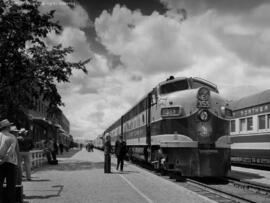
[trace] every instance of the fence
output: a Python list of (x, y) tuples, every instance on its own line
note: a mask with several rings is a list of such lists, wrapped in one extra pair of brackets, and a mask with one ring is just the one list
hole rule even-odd
[(44, 154), (44, 151), (42, 150), (34, 150), (30, 151), (30, 159), (32, 167), (32, 169), (38, 168), (43, 166), (43, 165), (46, 161)]

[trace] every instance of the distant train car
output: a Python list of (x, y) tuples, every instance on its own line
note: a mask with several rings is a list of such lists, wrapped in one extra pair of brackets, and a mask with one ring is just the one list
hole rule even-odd
[(207, 176), (226, 176), (230, 168), (229, 118), (231, 112), (227, 105), (226, 101), (219, 95), (217, 87), (210, 82), (199, 78), (188, 78), (184, 77), (178, 78), (170, 77), (165, 81), (160, 83), (134, 106), (107, 129), (104, 133), (110, 133), (113, 146), (118, 136), (122, 135), (126, 141), (129, 149), (129, 155), (131, 159), (135, 158), (140, 159), (155, 165), (156, 167), (175, 172), (180, 173), (184, 176), (202, 177)]
[(104, 139), (103, 138), (103, 134), (101, 134), (97, 136), (93, 141), (94, 146), (95, 148), (103, 150), (103, 143)]
[(231, 146), (231, 159), (233, 163), (251, 165), (266, 166), (270, 166), (270, 89), (262, 92), (249, 96), (243, 98), (239, 100), (235, 101), (230, 105), (233, 111), (233, 118), (230, 122)]

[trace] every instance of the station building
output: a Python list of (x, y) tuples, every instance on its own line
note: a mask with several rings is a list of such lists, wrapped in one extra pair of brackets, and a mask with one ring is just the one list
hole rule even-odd
[(230, 122), (231, 147), (231, 151), (232, 161), (236, 162), (251, 163), (249, 164), (270, 165), (270, 90), (266, 90), (255, 94), (251, 95), (232, 102), (230, 106), (233, 111), (233, 117)]
[(73, 137), (70, 134), (70, 125), (69, 121), (64, 114), (60, 108), (56, 107), (52, 113), (48, 113), (49, 103), (41, 99), (43, 98), (41, 97), (37, 99), (33, 99), (34, 107), (30, 109), (23, 108), (21, 113), (13, 117), (9, 118), (19, 129), (22, 128), (29, 130), (34, 143), (36, 148), (41, 148), (42, 143), (46, 140), (57, 141), (58, 143), (63, 142), (64, 146), (69, 147), (71, 142), (73, 141)]

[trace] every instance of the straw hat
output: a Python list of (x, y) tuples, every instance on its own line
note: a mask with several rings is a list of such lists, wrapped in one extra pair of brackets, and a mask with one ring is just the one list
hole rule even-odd
[(5, 120), (0, 121), (0, 130), (2, 130), (2, 129), (7, 127), (13, 125), (13, 123), (10, 123), (8, 119), (3, 119)]

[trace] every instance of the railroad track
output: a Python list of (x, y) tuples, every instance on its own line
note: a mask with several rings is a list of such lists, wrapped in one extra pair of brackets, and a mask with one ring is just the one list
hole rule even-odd
[(236, 187), (238, 187), (246, 190), (250, 190), (263, 195), (268, 195), (270, 199), (270, 186), (265, 185), (263, 184), (255, 183), (251, 181), (246, 181), (235, 178), (229, 177), (228, 177), (225, 179)]
[(146, 170), (172, 182), (196, 193), (209, 198), (217, 202), (223, 203), (227, 202), (236, 203), (256, 203), (260, 202), (262, 203), (266, 203), (270, 202), (270, 188), (266, 186), (260, 185), (254, 183), (241, 181), (234, 178), (184, 178), (178, 175), (171, 173), (165, 172), (159, 173), (161, 172), (155, 172), (152, 168), (136, 163), (136, 165)]
[[(248, 190), (243, 190), (243, 187), (235, 187), (236, 185), (240, 185), (244, 186), (244, 183), (240, 182), (234, 181), (234, 186), (231, 181), (231, 180), (227, 182), (227, 181), (222, 180), (220, 183), (217, 179), (215, 183), (205, 183), (205, 181), (201, 181), (196, 179), (188, 178), (187, 178), (185, 183), (181, 185), (191, 190), (207, 197), (210, 199), (223, 203), (224, 202), (233, 202), (250, 203), (265, 202), (265, 203), (270, 201), (270, 196), (267, 197), (265, 194), (257, 194), (256, 192)], [(195, 188), (190, 187), (191, 184)], [(246, 184), (245, 188), (249, 187)], [(201, 190), (196, 191), (197, 189), (198, 188)]]

